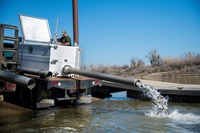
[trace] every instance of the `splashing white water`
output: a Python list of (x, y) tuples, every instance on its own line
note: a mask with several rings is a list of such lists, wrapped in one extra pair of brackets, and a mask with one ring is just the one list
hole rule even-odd
[(170, 114), (169, 108), (168, 107), (168, 103), (169, 97), (167, 96), (165, 97), (160, 94), (160, 92), (151, 86), (144, 84), (141, 82), (137, 82), (136, 84), (139, 88), (143, 89), (144, 95), (151, 99), (153, 107), (152, 105), (151, 110), (151, 112), (149, 113), (159, 116), (164, 116)]
[(200, 116), (192, 114), (192, 113), (183, 114), (178, 112), (178, 110), (175, 110), (171, 112), (169, 111), (168, 104), (169, 97), (167, 95), (166, 97), (162, 96), (159, 91), (151, 86), (144, 84), (141, 82), (137, 82), (136, 84), (139, 88), (143, 89), (144, 95), (151, 99), (152, 103), (153, 106), (151, 107), (149, 111), (145, 113), (146, 116), (160, 118), (169, 118), (175, 121), (175, 122), (189, 124), (200, 124)]
[(163, 116), (155, 114), (153, 111), (146, 112), (145, 115), (150, 117), (163, 118), (169, 118), (173, 120), (173, 121), (177, 123), (190, 124), (200, 124), (200, 116), (198, 115), (197, 115), (190, 113), (182, 114), (184, 113), (179, 113), (179, 111), (177, 109), (173, 111), (169, 114), (161, 115)]
[(168, 117), (180, 123), (193, 124), (200, 124), (200, 116), (190, 113), (183, 114), (178, 112), (178, 110), (175, 110), (169, 114)]
[(75, 101), (78, 103), (91, 103), (92, 101), (92, 96), (90, 95), (83, 95), (85, 96), (81, 96), (79, 100)]

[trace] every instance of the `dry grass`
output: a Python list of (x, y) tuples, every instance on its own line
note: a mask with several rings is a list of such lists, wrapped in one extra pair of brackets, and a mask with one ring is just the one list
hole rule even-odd
[(116, 65), (110, 66), (99, 65), (95, 66), (96, 65), (91, 64), (88, 66), (84, 65), (83, 68), (89, 71), (93, 71), (96, 72), (109, 74), (127, 77), (134, 76), (143, 76), (155, 73), (165, 73), (166, 75), (175, 74), (196, 74), (200, 75), (200, 54), (196, 54), (190, 52), (183, 54), (180, 58), (176, 58), (170, 57), (162, 58), (162, 65), (158, 66), (146, 66), (141, 59), (137, 59), (133, 58), (129, 61), (131, 61), (130, 66), (129, 65), (117, 66)]

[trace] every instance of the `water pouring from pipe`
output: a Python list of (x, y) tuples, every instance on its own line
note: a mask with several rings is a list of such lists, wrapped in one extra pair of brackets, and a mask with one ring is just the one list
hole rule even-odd
[(63, 73), (67, 75), (68, 74), (76, 74), (93, 78), (102, 79), (100, 80), (105, 80), (113, 82), (120, 83), (124, 84), (137, 86), (144, 91), (145, 96), (146, 96), (151, 99), (151, 100), (153, 104), (152, 110), (155, 110), (156, 114), (159, 115), (167, 115), (169, 114), (168, 103), (168, 97), (163, 97), (157, 90), (150, 86), (142, 83), (140, 80), (127, 78), (123, 77), (106, 74), (101, 73), (91, 72), (83, 70), (73, 68), (69, 66), (65, 66), (63, 69)]
[(136, 85), (143, 90), (145, 97), (146, 95), (149, 99), (150, 98), (151, 101), (153, 106), (151, 108), (151, 113), (155, 113), (153, 114), (161, 116), (169, 115), (170, 113), (170, 111), (168, 107), (168, 102), (169, 98), (170, 97), (166, 96), (165, 97), (160, 94), (160, 92), (158, 92), (158, 90), (149, 85), (147, 85), (141, 82), (137, 82)]

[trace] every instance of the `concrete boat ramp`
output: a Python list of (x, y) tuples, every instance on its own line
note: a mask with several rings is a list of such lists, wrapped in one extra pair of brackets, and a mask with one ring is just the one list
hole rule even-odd
[[(200, 101), (200, 85), (188, 84), (183, 84), (164, 82), (157, 81), (143, 80), (139, 80), (143, 83), (151, 86), (156, 89), (164, 96), (169, 96), (169, 101), (172, 102), (180, 102), (195, 103), (199, 103)], [(92, 89), (92, 93), (96, 96), (97, 94), (102, 96), (99, 97), (103, 97), (102, 95), (104, 95), (105, 97), (110, 96), (111, 96), (110, 93), (122, 91), (127, 91), (127, 97), (134, 98), (140, 100), (148, 100), (148, 98), (143, 94), (143, 90), (138, 87), (133, 85), (134, 86), (127, 85), (111, 82), (106, 81), (102, 81), (102, 87), (96, 87)]]

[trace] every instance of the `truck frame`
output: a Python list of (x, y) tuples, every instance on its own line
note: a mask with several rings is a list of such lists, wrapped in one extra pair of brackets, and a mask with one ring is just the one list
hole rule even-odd
[[(67, 46), (59, 46), (52, 41), (48, 24), (48, 20), (24, 15), (19, 15), (23, 36), (23, 38), (18, 36), (19, 34), (19, 28), (16, 26), (5, 24), (0, 24), (0, 93), (3, 93), (5, 101), (13, 102), (24, 106), (38, 109), (39, 108), (46, 108), (77, 103), (91, 103), (91, 88), (95, 86), (101, 86), (103, 80), (125, 84), (130, 85), (135, 85), (139, 80), (132, 79), (111, 75), (86, 71), (80, 69), (81, 51), (79, 47), (78, 28), (78, 0), (73, 0), (73, 17), (74, 45), (73, 47)], [(6, 30), (11, 30), (15, 34), (12, 36), (6, 36)]]

